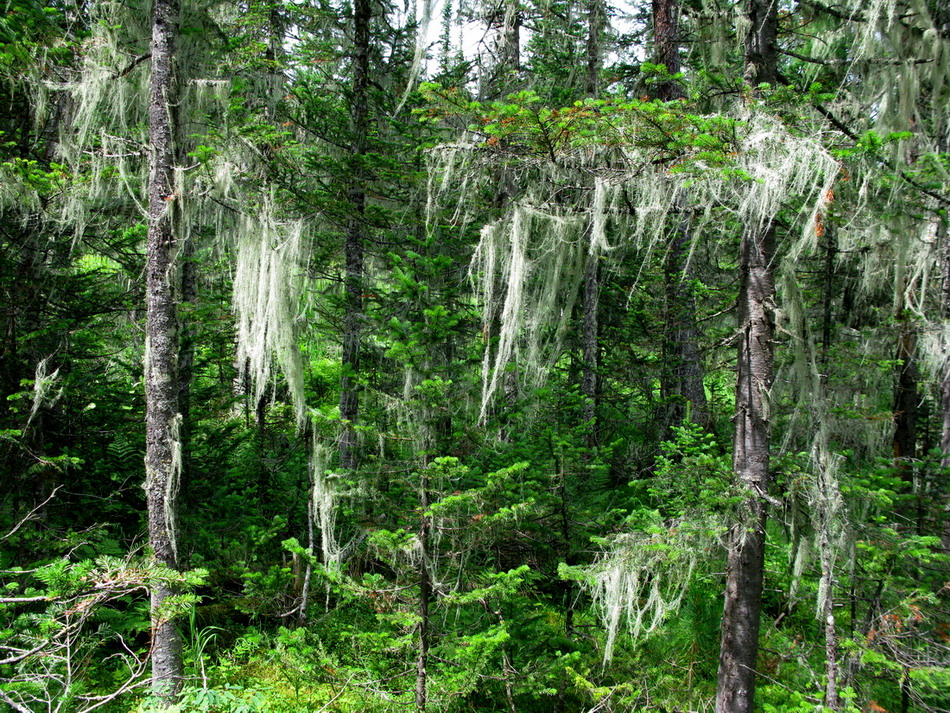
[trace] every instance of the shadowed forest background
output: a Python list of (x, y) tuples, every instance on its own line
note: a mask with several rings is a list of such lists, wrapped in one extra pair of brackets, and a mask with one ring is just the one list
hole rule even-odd
[(773, 713), (950, 711), (950, 6), (943, 0), (658, 0), (613, 6), (605, 0), (455, 0), (406, 6), (382, 1), (4, 0), (0, 27), (0, 708), (18, 713), (165, 710), (235, 713), (319, 711)]

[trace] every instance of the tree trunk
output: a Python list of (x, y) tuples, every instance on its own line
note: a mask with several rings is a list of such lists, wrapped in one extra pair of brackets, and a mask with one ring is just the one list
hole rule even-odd
[[(770, 425), (768, 400), (773, 378), (773, 311), (775, 294), (773, 271), (775, 225), (770, 223), (763, 227), (750, 227), (743, 235), (740, 247), (740, 283), (737, 310), (739, 337), (733, 447), (733, 466), (735, 477), (748, 492), (747, 501), (742, 509), (743, 521), (733, 524), (729, 537), (724, 608), (715, 713), (752, 713), (763, 581), (770, 454)], [(748, 0), (749, 29), (745, 42), (746, 80), (754, 87), (761, 83), (774, 84), (777, 78), (777, 4), (771, 0)]]
[[(664, 267), (666, 303), (666, 323), (664, 373), (662, 389), (667, 405), (667, 426), (678, 424), (686, 418), (705, 427), (708, 426), (708, 411), (699, 352), (695, 302), (691, 286), (692, 275), (687, 263), (690, 243), (690, 222), (685, 210), (685, 193), (678, 200), (682, 215), (670, 244)], [(676, 0), (652, 0), (655, 63), (664, 65), (670, 75), (681, 72), (678, 19), (679, 9)], [(684, 98), (682, 87), (674, 81), (663, 81), (656, 86), (657, 97), (663, 101), (672, 101)]]
[(734, 524), (730, 530), (716, 705), (716, 713), (752, 713), (764, 563), (765, 529), (767, 509), (765, 497), (769, 486), (769, 451), (770, 429), (767, 400), (773, 377), (773, 325), (771, 312), (774, 298), (772, 263), (774, 251), (774, 226), (769, 226), (765, 231), (744, 235), (740, 250), (740, 293), (737, 307), (740, 332), (733, 447), (733, 467), (735, 476), (748, 492), (748, 498), (742, 510), (746, 517), (743, 522)]
[[(598, 443), (597, 417), (599, 396), (598, 374), (600, 353), (599, 329), (600, 266), (597, 254), (589, 254), (584, 276), (583, 293), (582, 371), (581, 382), (581, 393), (584, 399), (583, 416), (585, 423), (585, 444), (589, 450), (584, 459), (590, 460)], [(601, 53), (601, 38), (603, 31), (604, 13), (603, 0), (589, 0), (589, 21), (586, 51), (587, 73), (585, 90), (588, 98), (595, 98), (599, 90), (599, 80), (602, 62)]]
[[(673, 75), (678, 74), (681, 69), (679, 50), (679, 41), (678, 18), (679, 10), (676, 0), (653, 0), (652, 6), (653, 18), (655, 63), (665, 65), (668, 74)], [(665, 81), (656, 84), (656, 93), (658, 98), (663, 101), (673, 101), (684, 97), (682, 89), (677, 82)]]
[(598, 322), (600, 277), (599, 263), (596, 256), (591, 255), (589, 259), (584, 278), (583, 311), (583, 369), (581, 385), (581, 391), (584, 399), (583, 416), (585, 423), (585, 435), (586, 445), (590, 452), (587, 456), (591, 456), (598, 444), (596, 419), (598, 402), (598, 371), (600, 350), (599, 343)]
[[(950, 355), (945, 355), (942, 374), (941, 392), (942, 416), (941, 447), (942, 454), (941, 467), (950, 473)], [(950, 232), (948, 228), (947, 219), (943, 217), (938, 228), (939, 242), (941, 250), (943, 286), (942, 315), (945, 330), (950, 319)], [(950, 501), (944, 504), (944, 521), (941, 535), (942, 539), (942, 548), (944, 552), (950, 554)]]
[(600, 90), (600, 76), (602, 64), (602, 56), (601, 41), (604, 23), (604, 11), (603, 0), (588, 0), (588, 13), (589, 17), (588, 34), (586, 46), (586, 79), (585, 94), (589, 97), (596, 97)]
[(900, 362), (894, 396), (893, 414), (895, 423), (895, 429), (893, 437), (893, 453), (896, 466), (907, 480), (912, 480), (913, 462), (916, 456), (916, 431), (918, 392), (917, 385), (916, 350), (917, 334), (914, 326), (902, 303), (899, 308), (897, 318), (900, 328), (896, 357)]
[(504, 0), (504, 14), (501, 32), (499, 59), (502, 86), (510, 90), (513, 80), (512, 75), (518, 72), (520, 68), (520, 38), (521, 16), (519, 4), (519, 0)]
[[(173, 117), (176, 100), (173, 67), (177, 36), (178, 10), (177, 0), (153, 0), (152, 17), (151, 80), (149, 107), (150, 164), (146, 280), (146, 347), (145, 370), (146, 424), (146, 483), (149, 541), (156, 562), (172, 569), (178, 568), (176, 537), (177, 504), (176, 500), (180, 470), (177, 313), (173, 287), (175, 237), (172, 216), (179, 198), (174, 192), (175, 127)], [(161, 583), (153, 589), (151, 596), (152, 637), (152, 693), (164, 706), (175, 703), (182, 679), (181, 639), (176, 625), (168, 616), (162, 605), (174, 591)]]
[[(696, 319), (696, 307), (691, 284), (691, 271), (687, 265), (690, 239), (689, 230), (689, 217), (684, 214), (671, 241), (664, 266), (664, 277), (666, 297), (666, 321), (664, 371), (662, 389), (667, 411), (667, 426), (677, 425), (685, 419), (705, 427), (709, 426), (709, 418), (699, 346), (699, 330)], [(680, 208), (684, 208), (686, 200), (680, 200)]]
[(837, 636), (834, 612), (834, 568), (835, 558), (832, 546), (832, 519), (834, 515), (833, 503), (837, 492), (836, 486), (830, 481), (825, 461), (818, 464), (819, 514), (819, 545), (821, 569), (821, 581), (818, 590), (825, 595), (821, 602), (821, 616), (824, 627), (825, 649), (825, 672), (826, 676), (824, 706), (832, 711), (841, 711), (841, 702), (838, 690), (839, 673)]
[(427, 668), (429, 648), (429, 607), (431, 596), (431, 581), (428, 566), (431, 518), (428, 514), (430, 503), (429, 491), (428, 468), (425, 464), (421, 470), (420, 497), (421, 519), (419, 535), (420, 553), (419, 570), (419, 597), (418, 601), (419, 627), (419, 638), (416, 674), (415, 705), (419, 712), (424, 713), (427, 706)]
[(353, 471), (357, 466), (357, 437), (356, 426), (359, 410), (360, 337), (363, 318), (364, 238), (366, 198), (364, 182), (367, 178), (363, 162), (367, 147), (368, 125), (368, 91), (371, 8), (370, 0), (354, 0), (354, 38), (353, 87), (351, 117), (353, 135), (351, 149), (353, 163), (351, 181), (348, 196), (352, 211), (345, 242), (345, 302), (343, 324), (342, 368), (340, 402), (340, 415), (342, 426), (339, 449), (341, 467)]

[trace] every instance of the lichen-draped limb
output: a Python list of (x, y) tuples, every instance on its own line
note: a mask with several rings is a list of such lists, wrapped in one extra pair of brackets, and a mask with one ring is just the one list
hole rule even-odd
[[(814, 225), (841, 167), (822, 145), (819, 137), (799, 136), (767, 113), (744, 110), (735, 125), (735, 173), (708, 169), (699, 161), (689, 171), (671, 172), (656, 160), (654, 149), (636, 141), (638, 125), (626, 126), (617, 118), (617, 134), (625, 143), (607, 148), (585, 146), (548, 158), (532, 158), (504, 163), (507, 184), (519, 186), (520, 192), (501, 207), (501, 215), (484, 225), (469, 271), (485, 321), (481, 419), (485, 419), (510, 363), (518, 363), (518, 376), (529, 391), (542, 383), (558, 354), (587, 265), (617, 248), (638, 250), (647, 266), (653, 253), (667, 244), (669, 222), (691, 216), (690, 239), (681, 248), (687, 267), (696, 239), (728, 232), (736, 223), (762, 231), (783, 208), (789, 221), (802, 225), (801, 233), (788, 248), (793, 254), (805, 251), (815, 242)], [(430, 175), (442, 175), (442, 180), (429, 179), (427, 215), (431, 225), (440, 209), (453, 211), (456, 221), (466, 225), (476, 208), (469, 203), (480, 187), (498, 182), (496, 157), (474, 145), (456, 144), (429, 153)], [(447, 202), (458, 186), (466, 189), (454, 205)]]
[(608, 663), (612, 658), (618, 634), (625, 628), (633, 641), (648, 636), (677, 611), (697, 569), (711, 552), (719, 548), (718, 524), (683, 518), (672, 523), (656, 524), (642, 531), (624, 533), (611, 539), (597, 561), (582, 570), (565, 569), (561, 575), (579, 580), (584, 588), (590, 592), (607, 634), (604, 652), (604, 664)]

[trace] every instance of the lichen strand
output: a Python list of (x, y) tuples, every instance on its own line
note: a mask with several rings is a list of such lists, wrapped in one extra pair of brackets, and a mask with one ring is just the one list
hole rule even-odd
[[(706, 170), (676, 173), (655, 161), (655, 151), (632, 140), (620, 147), (570, 149), (549, 160), (506, 161), (502, 183), (520, 188), (501, 208), (500, 215), (483, 227), (470, 271), (484, 319), (485, 349), (483, 360), (482, 420), (510, 365), (517, 363), (517, 374), (528, 390), (541, 384), (558, 356), (587, 263), (610, 249), (636, 249), (646, 267), (654, 251), (665, 248), (674, 209), (692, 215), (692, 240), (705, 239), (712, 245), (729, 245), (729, 240), (713, 241), (739, 224), (747, 230), (763, 229), (782, 211), (800, 228), (786, 249), (794, 256), (816, 249), (815, 220), (825, 208), (841, 166), (819, 140), (796, 135), (770, 114), (743, 108), (735, 125), (738, 134), (734, 171)], [(470, 203), (478, 188), (499, 182), (497, 157), (468, 144), (456, 144), (429, 153), (429, 170), (443, 179), (430, 181), (427, 212), (431, 227), (439, 210), (453, 211), (457, 222), (466, 223), (476, 207)], [(636, 137), (637, 127), (619, 127), (623, 136)], [(571, 186), (570, 199), (565, 199), (564, 186)], [(623, 236), (611, 245), (607, 235)], [(458, 196), (455, 206), (448, 203), (452, 195)]]
[(304, 226), (301, 221), (280, 222), (274, 214), (272, 203), (267, 201), (258, 215), (242, 217), (234, 237), (237, 247), (237, 264), (234, 279), (233, 304), (237, 321), (237, 362), (253, 383), (255, 401), (263, 399), (267, 387), (274, 377), (273, 366), (277, 366), (286, 381), (298, 426), (302, 428), (306, 419), (303, 366), (297, 338), (301, 316), (299, 307), (307, 255), (303, 238)]

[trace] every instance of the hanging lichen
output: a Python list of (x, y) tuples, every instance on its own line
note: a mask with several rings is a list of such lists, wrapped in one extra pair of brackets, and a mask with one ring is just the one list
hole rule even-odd
[(579, 571), (562, 565), (561, 576), (580, 581), (591, 594), (607, 634), (604, 652), (604, 664), (611, 660), (618, 635), (624, 627), (633, 641), (650, 634), (678, 610), (700, 562), (709, 555), (710, 550), (719, 546), (716, 530), (683, 520), (667, 525), (655, 525), (644, 530), (626, 533), (611, 538), (600, 558), (593, 564)]
[(323, 564), (330, 569), (339, 569), (346, 548), (340, 546), (337, 537), (336, 527), (337, 505), (339, 498), (338, 477), (326, 470), (331, 449), (319, 439), (316, 429), (312, 429), (312, 436), (310, 462), (312, 491), (311, 495), (312, 509), (320, 534), (320, 542)]
[(299, 297), (307, 258), (302, 221), (280, 222), (275, 217), (271, 203), (267, 202), (257, 216), (243, 216), (236, 235), (237, 257), (234, 279), (233, 303), (237, 324), (237, 359), (240, 369), (251, 379), (255, 401), (262, 400), (273, 377), (273, 366), (275, 362), (285, 378), (299, 427), (303, 426), (306, 415), (303, 366), (297, 340), (298, 326), (301, 318)]
[[(814, 248), (814, 222), (827, 202), (841, 166), (816, 137), (799, 136), (767, 113), (744, 111), (739, 120), (731, 121), (732, 165), (729, 171), (706, 165), (701, 147), (685, 149), (681, 161), (689, 170), (673, 170), (657, 160), (657, 147), (648, 141), (637, 142), (644, 129), (637, 124), (639, 115), (612, 117), (613, 134), (605, 146), (569, 146), (558, 155), (500, 162), (494, 153), (478, 149), (477, 145), (456, 144), (430, 153), (430, 171), (443, 179), (429, 182), (428, 216), (431, 222), (440, 207), (451, 209), (459, 222), (467, 223), (473, 196), (493, 185), (496, 193), (515, 193), (501, 205), (500, 215), (483, 227), (470, 272), (484, 319), (482, 418), (486, 418), (493, 396), (505, 381), (510, 365), (517, 364), (517, 376), (528, 390), (540, 386), (558, 355), (587, 264), (612, 248), (637, 250), (645, 267), (654, 251), (666, 245), (669, 220), (675, 211), (690, 214), (692, 239), (710, 240), (740, 226), (744, 230), (761, 230), (783, 210), (802, 227), (789, 249), (793, 256)], [(454, 207), (446, 205), (451, 183), (467, 188)]]

